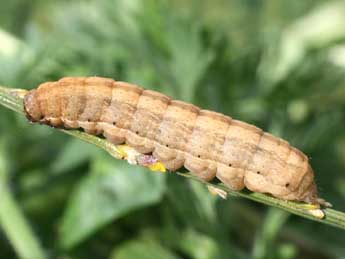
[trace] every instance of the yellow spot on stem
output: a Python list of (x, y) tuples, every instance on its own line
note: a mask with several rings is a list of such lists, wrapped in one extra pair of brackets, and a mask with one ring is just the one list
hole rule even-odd
[[(118, 147), (118, 151), (122, 157), (128, 161), (128, 163), (133, 164), (137, 164), (136, 156), (141, 155), (141, 154), (131, 147), (127, 145), (119, 145)], [(166, 168), (162, 162), (157, 162), (147, 166), (151, 171), (165, 172), (167, 171)]]
[(123, 158), (127, 158), (128, 154), (127, 151), (129, 147), (126, 145), (119, 145), (118, 148), (118, 150), (120, 154)]
[(311, 204), (301, 203), (303, 204), (298, 204), (298, 207), (302, 208), (300, 209), (309, 210), (315, 210), (320, 209), (320, 205), (316, 204)]
[(318, 204), (298, 204), (297, 208), (300, 209), (306, 210), (308, 213), (317, 218), (322, 219), (326, 216), (325, 215), (324, 212), (320, 209), (320, 205)]
[(148, 168), (153, 171), (164, 172), (166, 172), (166, 168), (163, 163), (160, 162), (156, 162), (156, 163), (149, 165)]

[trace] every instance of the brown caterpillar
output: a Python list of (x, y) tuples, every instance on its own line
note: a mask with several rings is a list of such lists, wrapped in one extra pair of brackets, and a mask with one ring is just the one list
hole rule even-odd
[(25, 95), (24, 105), (27, 118), (31, 121), (69, 129), (81, 128), (89, 134), (102, 134), (111, 142), (115, 144), (127, 143), (131, 147), (144, 154), (150, 153), (165, 165), (169, 170), (174, 171), (184, 166), (191, 172), (204, 180), (209, 181), (216, 177), (233, 190), (240, 190), (246, 187), (250, 190), (256, 192), (268, 193), (280, 199), (302, 201), (314, 204), (319, 204), (324, 202), (318, 198), (314, 175), (307, 156), (284, 140), (267, 133), (256, 127), (216, 112), (201, 109), (191, 104), (172, 99), (165, 95), (154, 91), (144, 89), (135, 85), (110, 79), (97, 77), (67, 77), (55, 82), (48, 82), (40, 85), (36, 90), (32, 90)]

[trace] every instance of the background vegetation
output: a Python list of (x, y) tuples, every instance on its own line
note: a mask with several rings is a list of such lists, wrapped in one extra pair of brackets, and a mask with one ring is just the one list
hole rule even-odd
[[(67, 75), (95, 75), (109, 77), (138, 84), (257, 125), (287, 140), (307, 153), (315, 170), (321, 196), (332, 203), (337, 210), (345, 210), (345, 28), (345, 1), (226, 0), (202, 1), (161, 0), (104, 0), (92, 1), (14, 0), (10, 1), (0, 0), (0, 85), (30, 89), (45, 81), (54, 80)], [(30, 125), (23, 117), (0, 107), (0, 258), (29, 258), (21, 252), (26, 249), (17, 245), (17, 239), (38, 239), (47, 257), (64, 259), (95, 258), (125, 259), (145, 258), (189, 258), (193, 259), (232, 258), (345, 258), (345, 233), (341, 230), (293, 216), (285, 212), (241, 199), (220, 200), (210, 195), (203, 185), (172, 174), (166, 175), (150, 172), (113, 159), (104, 151), (46, 127)], [(5, 197), (10, 197), (33, 229), (35, 236), (24, 237), (22, 229), (25, 224), (8, 211)], [(41, 249), (33, 246), (31, 251)]]

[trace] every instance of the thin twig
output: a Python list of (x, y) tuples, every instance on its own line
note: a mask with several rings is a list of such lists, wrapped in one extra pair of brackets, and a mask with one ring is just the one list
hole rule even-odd
[[(228, 195), (233, 196), (242, 197), (248, 199), (274, 207), (279, 208), (294, 214), (311, 220), (316, 221), (336, 227), (340, 228), (345, 230), (345, 213), (332, 209), (326, 208), (322, 210), (324, 217), (322, 218), (318, 217), (308, 205), (295, 202), (281, 200), (261, 193), (257, 193), (246, 191), (233, 191), (222, 184), (214, 184), (203, 181), (189, 173), (177, 173), (178, 175), (201, 182), (208, 186), (211, 186), (226, 192)], [(0, 104), (16, 112), (23, 114), (23, 106), (22, 102), (23, 94), (23, 90), (19, 89), (12, 89), (0, 87)], [(120, 158), (121, 156), (116, 145), (113, 144), (104, 139), (76, 130), (61, 130), (63, 132), (95, 145), (105, 150), (115, 157)]]

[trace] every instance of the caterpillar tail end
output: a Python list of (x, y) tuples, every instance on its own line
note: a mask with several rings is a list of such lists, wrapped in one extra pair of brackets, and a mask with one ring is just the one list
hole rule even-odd
[(332, 207), (332, 204), (323, 199), (318, 197), (317, 189), (316, 184), (313, 184), (307, 193), (307, 195), (303, 198), (302, 202), (303, 201), (311, 205), (313, 205), (319, 207), (321, 206), (326, 207)]

